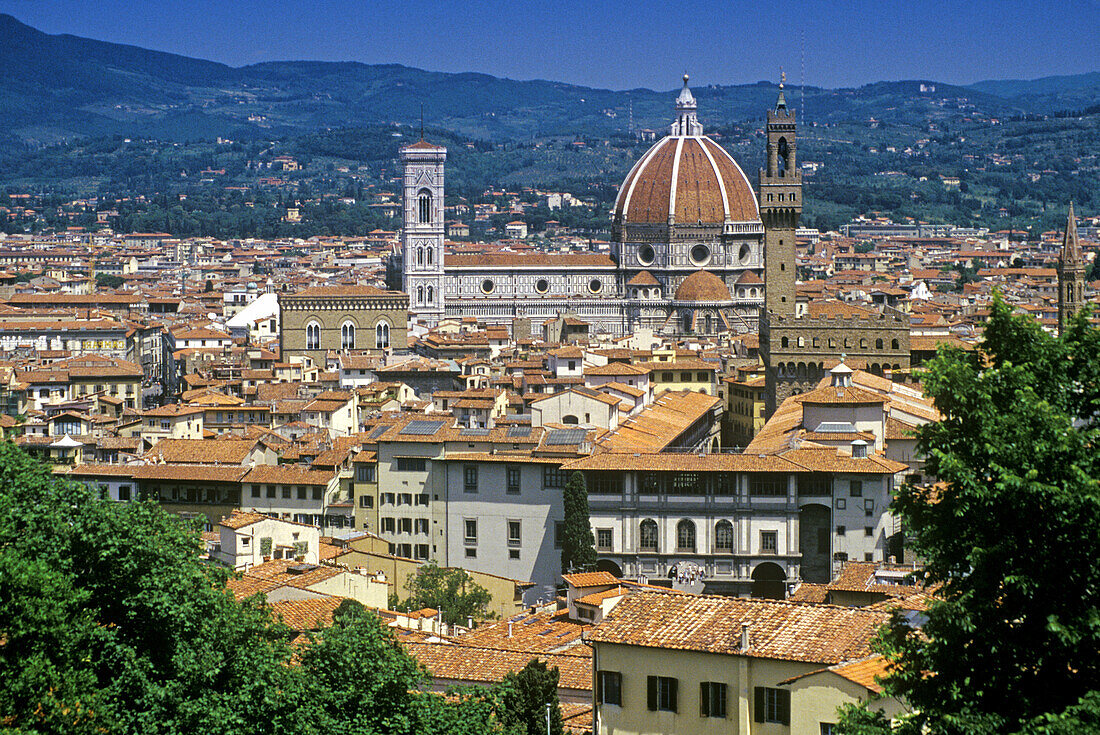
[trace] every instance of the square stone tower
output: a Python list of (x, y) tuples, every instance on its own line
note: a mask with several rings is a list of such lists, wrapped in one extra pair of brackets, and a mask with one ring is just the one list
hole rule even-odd
[(445, 147), (435, 145), (422, 140), (400, 149), (404, 168), (403, 185), (403, 215), (402, 242), (403, 260), (402, 286), (409, 298), (409, 312), (412, 322), (430, 328), (439, 322), (444, 314), (444, 166), (447, 151)]

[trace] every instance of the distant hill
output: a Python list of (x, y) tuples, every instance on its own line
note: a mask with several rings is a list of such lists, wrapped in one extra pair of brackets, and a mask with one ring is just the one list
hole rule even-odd
[[(0, 17), (0, 143), (41, 145), (78, 137), (119, 134), (181, 140), (214, 138), (264, 139), (334, 128), (390, 123), (416, 125), (423, 107), (426, 122), (471, 137), (500, 140), (553, 136), (599, 136), (641, 128), (663, 130), (670, 120), (673, 91), (634, 90), (612, 91), (548, 81), (517, 81), (484, 74), (432, 72), (398, 65), (296, 61), (264, 63), (237, 68), (214, 62), (67, 35), (47, 35), (7, 15)], [(805, 109), (807, 119), (818, 122), (875, 119), (911, 123), (958, 114), (995, 116), (1083, 108), (1100, 101), (1100, 74), (1031, 81), (982, 82), (969, 88), (917, 81), (881, 82), (854, 89), (790, 89), (787, 95), (792, 104)], [(708, 128), (758, 118), (775, 97), (775, 85), (760, 82), (746, 85), (692, 87), (700, 103), (700, 117)]]

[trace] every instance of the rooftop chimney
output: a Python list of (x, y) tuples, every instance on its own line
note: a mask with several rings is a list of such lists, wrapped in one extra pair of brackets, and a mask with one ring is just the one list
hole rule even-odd
[(513, 622), (509, 620), (508, 625), (508, 632), (507, 637), (510, 638), (512, 637)]
[(748, 651), (750, 647), (750, 641), (749, 624), (744, 622), (741, 625), (741, 652), (744, 653)]

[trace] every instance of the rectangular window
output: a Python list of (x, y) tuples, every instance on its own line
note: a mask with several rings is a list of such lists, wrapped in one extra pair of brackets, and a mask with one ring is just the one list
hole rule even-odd
[(754, 718), (756, 722), (767, 723), (777, 723), (789, 726), (790, 722), (790, 690), (766, 687), (754, 687)]
[(597, 549), (611, 552), (613, 536), (612, 529), (596, 529), (596, 545)]
[(517, 520), (510, 520), (507, 522), (508, 540), (508, 546), (517, 546), (521, 545), (521, 521)]
[(804, 473), (797, 476), (797, 491), (800, 496), (828, 496), (832, 494), (832, 486), (830, 474), (825, 473)]
[(398, 457), (396, 460), (396, 472), (422, 472), (426, 470), (426, 459), (422, 457)]
[(649, 711), (664, 711), (677, 712), (678, 679), (670, 677), (649, 676), (647, 680), (648, 707)]
[(422, 560), (427, 559), (429, 553), (427, 544), (417, 544), (414, 548), (413, 558), (418, 560)]
[(357, 481), (362, 482), (374, 482), (374, 466), (370, 465), (361, 465), (357, 467)]
[(266, 498), (276, 498), (276, 489), (274, 485), (266, 485)]
[(383, 517), (381, 520), (381, 530), (385, 533), (395, 533), (396, 521), (394, 517)]
[(622, 706), (622, 676), (621, 672), (615, 671), (602, 671), (597, 671), (597, 701), (603, 704), (609, 704)]
[(819, 723), (819, 735), (836, 735), (836, 723)]
[(836, 536), (846, 536), (846, 526), (842, 525), (838, 525), (836, 528)]
[(429, 494), (424, 493), (416, 495), (415, 500), (415, 504), (418, 506), (423, 506), (425, 507), (429, 505)]
[(281, 486), (281, 497), (284, 499), (290, 499), (292, 494), (292, 487), (288, 485), (283, 485), (285, 486)]
[(751, 496), (758, 496), (781, 497), (787, 495), (787, 475), (780, 473), (753, 473), (749, 475), (749, 492)]
[(464, 492), (471, 493), (476, 493), (478, 490), (478, 467), (475, 465), (466, 465), (464, 468)]
[(300, 500), (305, 500), (307, 497), (307, 491), (306, 486), (297, 486), (297, 498)]
[(118, 489), (118, 499), (121, 501), (129, 501), (131, 498), (131, 485), (120, 485)]
[(875, 536), (874, 527), (869, 526), (864, 527), (865, 537), (871, 537)]
[(862, 497), (863, 485), (862, 481), (858, 480), (851, 480), (849, 484), (850, 484), (850, 497)]
[(312, 500), (322, 500), (323, 496), (323, 488), (319, 486), (314, 486), (312, 493)]
[(556, 521), (554, 525), (554, 549), (561, 549), (563, 545), (562, 538), (563, 538), (564, 522)]
[(697, 382), (709, 382), (709, 374), (705, 372), (697, 372)]
[(429, 520), (424, 518), (415, 519), (414, 528), (414, 533), (421, 535), (425, 535), (429, 533)]
[(402, 493), (398, 494), (397, 503), (398, 506), (407, 505), (412, 505), (412, 493)]
[(477, 544), (477, 519), (464, 519), (464, 541), (468, 544)]
[(727, 714), (727, 684), (718, 682), (700, 682), (700, 713), (702, 717), (715, 718), (725, 718)]
[(774, 554), (778, 553), (778, 535), (776, 531), (761, 531), (760, 538), (761, 554)]
[(399, 518), (398, 521), (398, 532), (405, 534), (411, 534), (413, 526), (412, 525), (412, 518)]
[(259, 498), (261, 494), (260, 487), (259, 485), (252, 485), (251, 490), (251, 496), (255, 498)]
[(373, 508), (373, 498), (368, 495), (362, 495), (359, 499), (359, 506), (362, 508)]
[(559, 467), (549, 466), (544, 466), (543, 471), (543, 485), (544, 489), (556, 488), (564, 488), (568, 480), (568, 473)]
[(465, 558), (476, 558), (477, 554), (476, 553), (476, 547), (466, 547), (465, 550)]
[(596, 472), (588, 476), (588, 489), (590, 494), (616, 494), (621, 495), (623, 492), (623, 477), (622, 473), (607, 472)]
[(506, 470), (506, 492), (509, 494), (519, 494), (521, 491), (521, 468), (517, 466), (509, 466)]

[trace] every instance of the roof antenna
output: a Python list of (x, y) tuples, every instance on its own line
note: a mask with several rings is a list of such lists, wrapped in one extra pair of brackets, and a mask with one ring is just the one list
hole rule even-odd
[(805, 117), (805, 94), (804, 90), (805, 82), (805, 45), (804, 26), (801, 30), (801, 63), (800, 61), (801, 68), (800, 93), (800, 101), (799, 120), (803, 126), (806, 124)]

